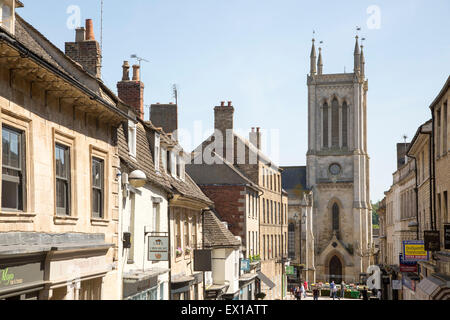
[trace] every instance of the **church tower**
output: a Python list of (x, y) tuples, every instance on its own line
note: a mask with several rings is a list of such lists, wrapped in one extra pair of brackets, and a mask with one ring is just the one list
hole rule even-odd
[(323, 61), (321, 48), (319, 48), (319, 58), (316, 63), (316, 51), (313, 39), (310, 61), (311, 65), (310, 73), (307, 77), (308, 93), (308, 141), (307, 164), (307, 187), (313, 191), (314, 203), (314, 214), (315, 262), (317, 281), (359, 282), (361, 274), (366, 272), (372, 260), (372, 225), (369, 188), (369, 157), (367, 151), (367, 100), (368, 82), (365, 78), (365, 62), (363, 50), (356, 35), (353, 73), (341, 73), (329, 74), (323, 73)]

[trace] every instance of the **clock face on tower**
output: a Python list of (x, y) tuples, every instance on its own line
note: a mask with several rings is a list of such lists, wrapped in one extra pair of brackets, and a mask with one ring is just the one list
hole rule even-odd
[(333, 163), (335, 164), (330, 165), (329, 170), (330, 173), (334, 176), (336, 176), (340, 174), (341, 172), (341, 166), (339, 164)]

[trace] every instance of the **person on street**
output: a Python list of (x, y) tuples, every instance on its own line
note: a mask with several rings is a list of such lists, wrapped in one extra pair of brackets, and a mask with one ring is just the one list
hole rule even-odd
[(301, 295), (300, 288), (297, 286), (295, 289), (295, 296), (297, 300), (301, 300)]
[(330, 284), (330, 298), (333, 298), (334, 301), (334, 290), (335, 284), (333, 280)]
[(377, 291), (377, 296), (378, 300), (382, 300), (382, 296), (381, 289), (380, 289), (378, 290)]
[(363, 287), (363, 288), (360, 292), (360, 298), (362, 295), (362, 300), (368, 300), (368, 292), (366, 288), (367, 287)]
[(300, 292), (304, 299), (305, 297), (306, 299), (306, 291), (303, 283), (302, 285), (301, 283)]
[(319, 296), (320, 292), (318, 287), (316, 285), (313, 290), (313, 299), (315, 300), (319, 300)]
[(346, 286), (344, 281), (342, 281), (341, 286), (341, 294), (340, 296), (343, 300), (345, 297), (345, 292)]

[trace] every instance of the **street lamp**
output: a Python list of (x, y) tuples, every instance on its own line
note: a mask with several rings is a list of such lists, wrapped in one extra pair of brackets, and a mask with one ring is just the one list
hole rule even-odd
[(131, 172), (129, 176), (129, 182), (132, 186), (136, 188), (140, 188), (144, 186), (146, 184), (147, 178), (144, 172), (140, 170), (136, 170), (132, 172)]

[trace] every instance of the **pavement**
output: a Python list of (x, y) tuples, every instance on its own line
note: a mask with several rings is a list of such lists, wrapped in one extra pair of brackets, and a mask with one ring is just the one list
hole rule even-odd
[[(305, 299), (302, 295), (302, 299), (299, 301), (307, 301), (311, 300), (312, 301), (314, 300), (313, 297), (312, 293), (307, 293), (306, 297)], [(296, 298), (290, 293), (288, 293), (286, 301), (287, 300), (296, 300)], [(320, 296), (318, 301), (323, 300), (333, 300), (332, 298), (328, 297)], [(351, 300), (349, 301), (362, 300), (360, 299), (351, 299), (341, 298), (340, 300), (336, 298), (335, 300), (337, 301), (344, 300)]]

